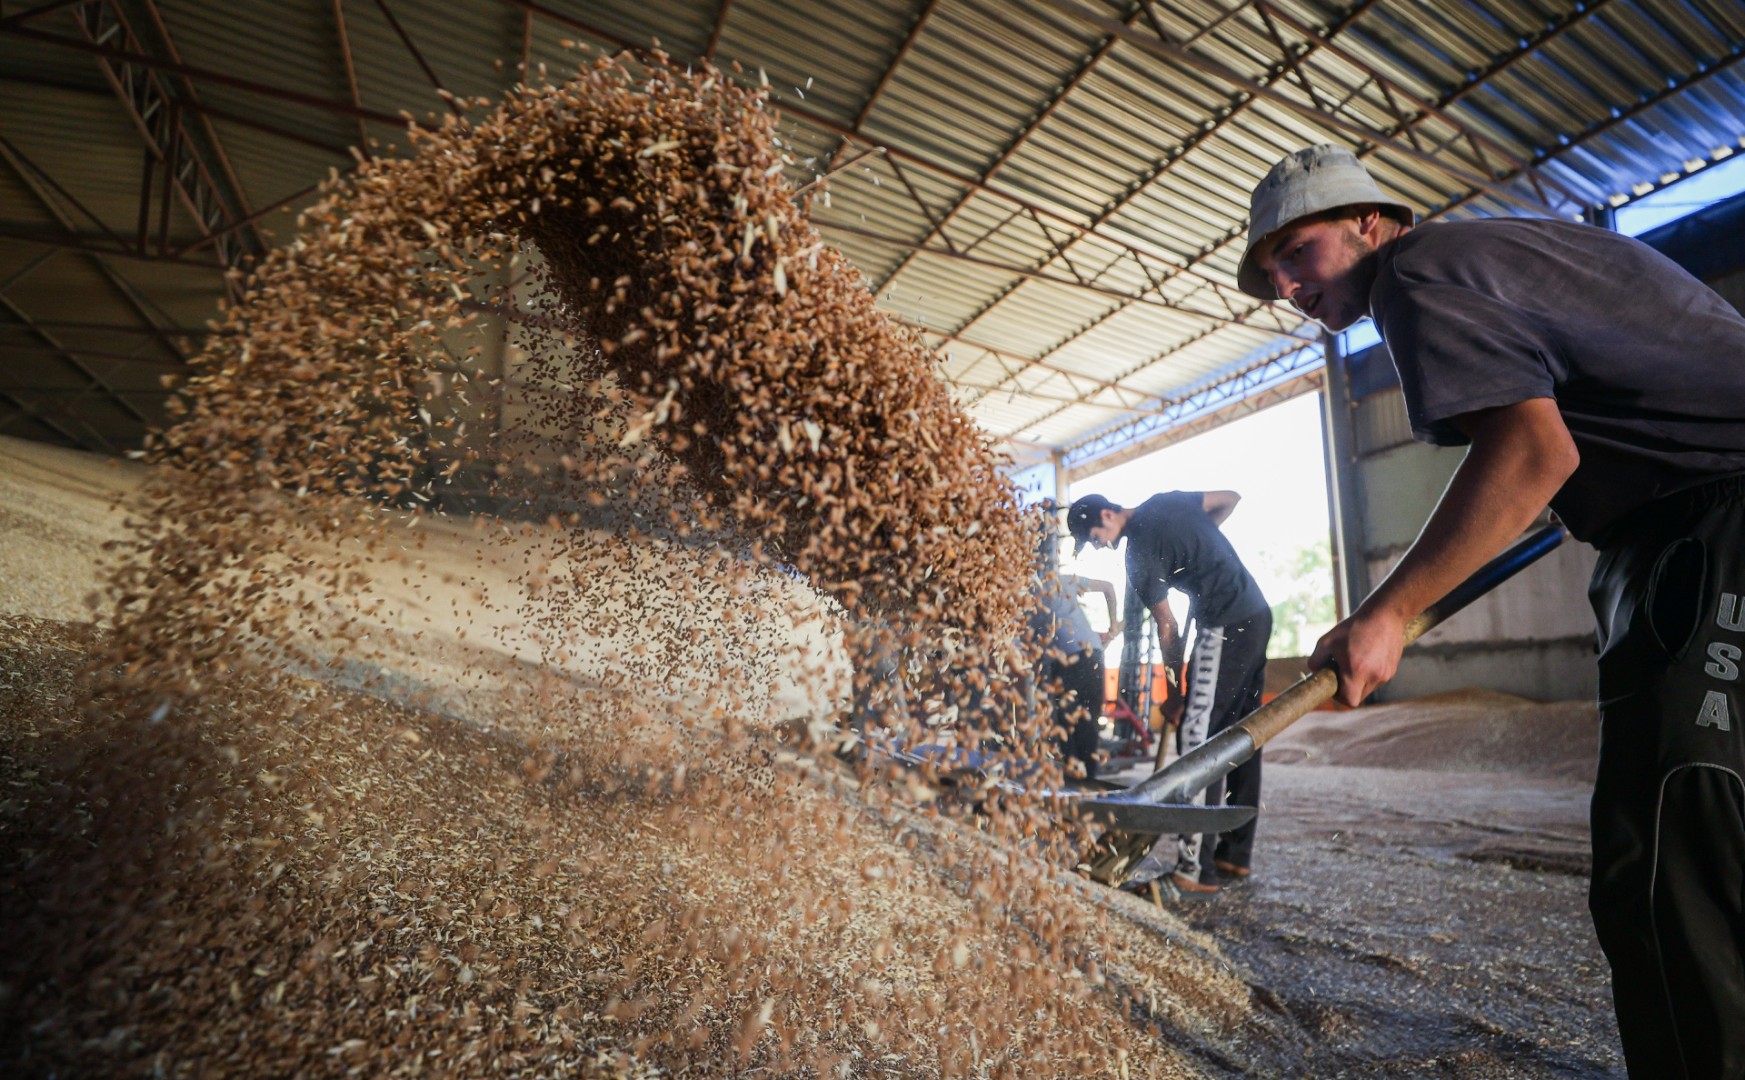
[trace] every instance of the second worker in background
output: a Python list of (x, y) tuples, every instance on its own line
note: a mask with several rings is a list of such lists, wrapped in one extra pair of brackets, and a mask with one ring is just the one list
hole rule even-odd
[(1037, 679), (1048, 696), (1064, 759), (1078, 762), (1077, 772), (1085, 779), (1096, 779), (1099, 763), (1100, 719), (1105, 701), (1103, 650), (1112, 634), (1094, 630), (1080, 603), (1079, 593), (1093, 591), (1104, 596), (1111, 630), (1119, 624), (1114, 585), (1107, 581), (1060, 574), (1058, 522), (1050, 517), (1040, 539), (1031, 615), (1029, 621), (1030, 631), (1046, 648)]
[[(1135, 508), (1124, 508), (1097, 494), (1082, 496), (1069, 508), (1068, 527), (1075, 541), (1075, 553), (1085, 545), (1113, 548), (1125, 538), (1128, 583), (1157, 622), (1165, 657), (1174, 654), (1179, 631), (1166, 599), (1170, 589), (1180, 590), (1190, 601), (1190, 619), (1198, 629), (1188, 667), (1190, 681), (1180, 728), (1183, 754), (1245, 717), (1260, 705), (1272, 616), (1267, 600), (1219, 527), (1241, 499), (1235, 491), (1176, 492), (1157, 494)], [(1164, 836), (1128, 877), (1128, 884), (1144, 884), (1167, 874), (1178, 891), (1188, 894), (1216, 893), (1218, 875), (1239, 880), (1249, 877), (1257, 821), (1220, 836), (1213, 851), (1203, 853), (1200, 835)], [(1261, 785), (1261, 755), (1257, 753), (1198, 799), (1259, 807)]]

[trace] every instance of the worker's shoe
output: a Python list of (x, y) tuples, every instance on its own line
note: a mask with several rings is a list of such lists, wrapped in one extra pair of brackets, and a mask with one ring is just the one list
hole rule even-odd
[(1219, 875), (1229, 879), (1231, 884), (1247, 883), (1252, 873), (1251, 868), (1237, 865), (1222, 859), (1214, 860), (1214, 866)]
[(1194, 899), (1210, 897), (1220, 891), (1220, 885), (1204, 883), (1190, 875), (1179, 872), (1173, 872), (1168, 876), (1176, 890), (1183, 898)]

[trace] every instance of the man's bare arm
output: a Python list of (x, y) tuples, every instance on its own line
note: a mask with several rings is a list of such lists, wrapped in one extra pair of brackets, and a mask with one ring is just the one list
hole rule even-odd
[(1221, 525), (1229, 516), (1241, 498), (1238, 492), (1227, 490), (1204, 492), (1202, 496), (1202, 507), (1215, 525)]
[(1119, 629), (1118, 601), (1113, 583), (1106, 580), (1069, 575), (1063, 578), (1067, 586), (1077, 592), (1086, 591), (1097, 592), (1103, 596), (1107, 607), (1111, 635)]
[(1456, 418), (1455, 423), (1473, 443), (1420, 535), (1395, 568), (1348, 619), (1336, 626), (1319, 641), (1309, 663), (1315, 668), (1331, 659), (1340, 671), (1339, 701), (1355, 706), (1397, 671), (1405, 624), (1451, 590), (1528, 528), (1579, 464), (1579, 455), (1553, 399), (1533, 399), (1508, 406), (1478, 411)]
[(1179, 632), (1166, 596), (1149, 608), (1158, 627), (1161, 648), (1165, 659), (1174, 653)]

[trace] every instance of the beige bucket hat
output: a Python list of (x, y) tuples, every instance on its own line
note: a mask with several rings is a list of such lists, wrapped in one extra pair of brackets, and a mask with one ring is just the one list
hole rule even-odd
[(1410, 206), (1385, 196), (1351, 150), (1330, 144), (1319, 144), (1293, 152), (1277, 163), (1252, 193), (1247, 247), (1238, 266), (1238, 285), (1244, 293), (1272, 302), (1278, 299), (1266, 273), (1255, 263), (1255, 250), (1267, 237), (1301, 218), (1338, 207), (1359, 204), (1375, 204), (1404, 211), (1409, 222), (1414, 212)]

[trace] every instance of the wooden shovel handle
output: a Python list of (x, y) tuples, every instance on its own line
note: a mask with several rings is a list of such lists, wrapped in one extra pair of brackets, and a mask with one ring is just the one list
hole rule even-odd
[[(1520, 541), (1481, 568), (1441, 600), (1408, 622), (1403, 633), (1403, 645), (1408, 645), (1475, 600), (1558, 546), (1567, 534), (1561, 526), (1551, 525), (1539, 530)], [(1338, 671), (1330, 664), (1311, 672), (1236, 725), (1246, 731), (1257, 749), (1304, 715), (1333, 698), (1339, 686)]]

